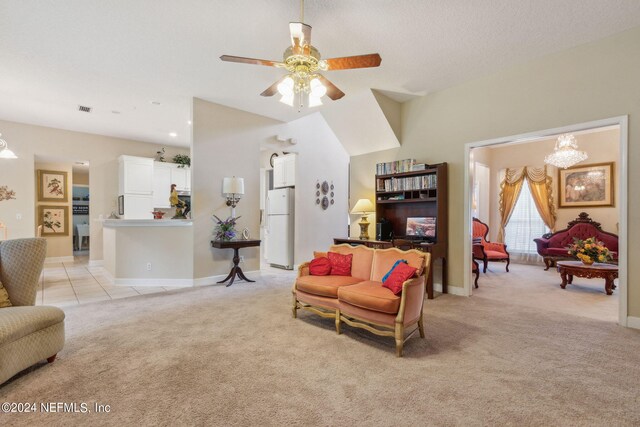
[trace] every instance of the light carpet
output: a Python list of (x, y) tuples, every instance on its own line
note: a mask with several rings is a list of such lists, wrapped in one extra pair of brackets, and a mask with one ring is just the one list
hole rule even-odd
[(238, 283), (229, 288), (218, 286), (181, 290), (66, 308), (67, 343), (54, 364), (42, 365), (0, 387), (0, 402), (80, 402), (109, 404), (110, 413), (0, 414), (2, 425), (325, 425), (380, 425), (384, 426), (449, 425), (640, 425), (640, 333), (601, 321), (523, 306), (509, 305), (479, 296), (468, 298), (445, 295), (426, 302), (426, 339), (413, 338), (406, 343), (404, 359), (395, 358), (394, 341), (345, 326), (343, 336), (335, 335), (333, 322), (302, 311), (298, 319), (290, 318), (290, 275), (266, 274), (255, 283)]

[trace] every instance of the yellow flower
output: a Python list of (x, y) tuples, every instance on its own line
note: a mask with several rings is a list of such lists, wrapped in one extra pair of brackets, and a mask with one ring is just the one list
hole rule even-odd
[(598, 258), (598, 259), (600, 262), (604, 262), (605, 261), (605, 257), (602, 255), (601, 254)]
[(585, 249), (590, 249), (591, 248), (591, 244), (585, 244)]

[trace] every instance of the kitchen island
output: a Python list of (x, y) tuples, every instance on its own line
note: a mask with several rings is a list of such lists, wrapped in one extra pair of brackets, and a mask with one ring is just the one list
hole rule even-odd
[(112, 277), (115, 285), (136, 286), (193, 286), (193, 221), (185, 219), (141, 219), (137, 220), (113, 219), (103, 220), (103, 230), (104, 268)]

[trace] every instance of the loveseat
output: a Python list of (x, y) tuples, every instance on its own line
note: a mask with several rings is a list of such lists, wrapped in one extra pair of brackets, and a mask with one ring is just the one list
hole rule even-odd
[(610, 251), (613, 258), (613, 262), (617, 263), (618, 255), (618, 235), (603, 231), (600, 223), (593, 221), (586, 212), (582, 212), (575, 220), (569, 222), (566, 229), (561, 230), (554, 233), (547, 233), (541, 238), (533, 239), (537, 246), (537, 253), (542, 256), (547, 270), (554, 265), (556, 261), (566, 259), (574, 259), (568, 253), (567, 247), (574, 243), (574, 237), (583, 240), (592, 237), (603, 243), (606, 248)]
[(64, 312), (56, 307), (34, 306), (40, 277), (46, 253), (46, 240), (42, 238), (30, 238), (4, 241), (0, 242), (0, 282), (4, 289), (0, 289), (4, 297), (8, 296), (11, 306), (0, 308), (0, 385), (19, 372), (45, 359), (50, 363), (54, 361), (57, 353), (64, 347)]
[[(351, 326), (365, 329), (378, 335), (395, 337), (397, 357), (402, 357), (404, 344), (417, 330), (424, 339), (423, 310), (426, 280), (430, 266), (430, 254), (415, 250), (402, 251), (396, 248), (382, 249), (374, 249), (359, 245), (340, 244), (331, 246), (329, 251), (343, 255), (352, 255), (351, 272), (349, 276), (338, 276), (334, 275), (318, 276), (310, 275), (310, 262), (304, 263), (299, 266), (298, 276), (292, 290), (293, 296), (293, 317), (296, 318), (298, 309), (305, 309), (321, 316), (335, 319), (336, 333), (341, 334), (341, 321)], [(394, 266), (398, 260), (406, 260), (408, 266), (417, 269), (414, 276), (402, 283), (401, 292), (397, 295), (389, 289), (382, 286), (382, 279)], [(405, 337), (405, 331), (415, 325), (414, 329)], [(323, 257), (326, 253), (316, 253), (316, 257)]]

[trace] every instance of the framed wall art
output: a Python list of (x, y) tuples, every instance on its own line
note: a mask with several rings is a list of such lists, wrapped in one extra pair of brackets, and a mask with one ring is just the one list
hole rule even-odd
[(37, 170), (38, 190), (38, 201), (51, 202), (67, 202), (69, 196), (67, 191), (68, 187), (67, 182), (67, 172), (61, 171), (57, 171)]
[(591, 164), (577, 166), (566, 169), (558, 169), (558, 180), (559, 186), (558, 190), (559, 208), (607, 207), (608, 206), (614, 206), (614, 162)]
[(69, 213), (68, 206), (52, 206), (40, 205), (38, 208), (38, 225), (42, 225), (42, 236), (69, 236)]

